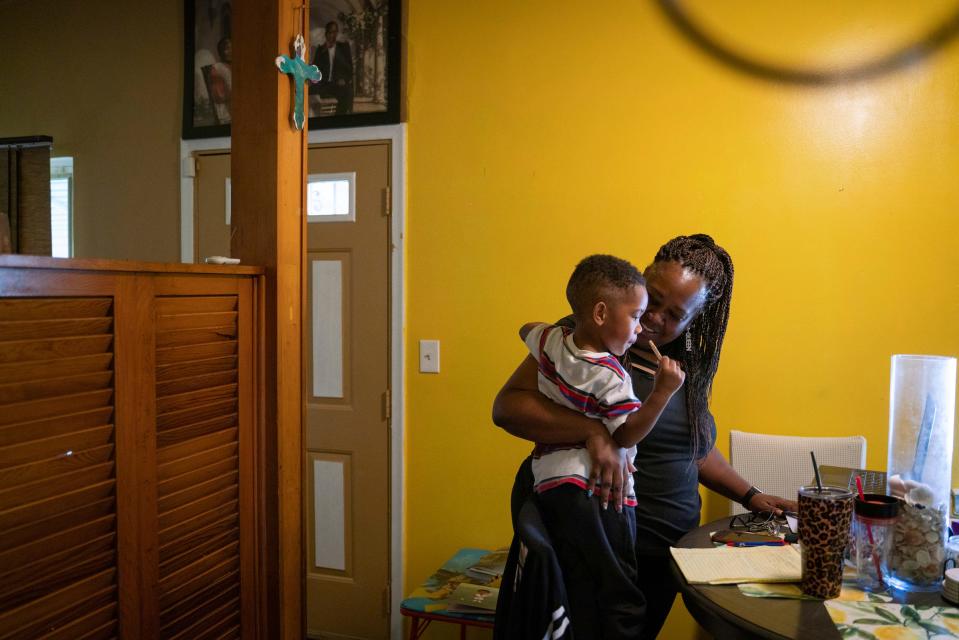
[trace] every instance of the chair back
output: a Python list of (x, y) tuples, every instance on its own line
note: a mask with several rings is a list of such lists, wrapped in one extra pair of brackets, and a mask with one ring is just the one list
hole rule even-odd
[[(835, 437), (802, 437), (752, 433), (732, 430), (730, 434), (730, 462), (734, 469), (745, 479), (764, 492), (795, 500), (800, 486), (809, 484), (814, 475), (809, 451), (815, 452), (817, 463), (863, 469), (866, 459), (866, 439), (861, 436)], [(730, 513), (734, 515), (747, 511), (738, 503), (730, 500)]]

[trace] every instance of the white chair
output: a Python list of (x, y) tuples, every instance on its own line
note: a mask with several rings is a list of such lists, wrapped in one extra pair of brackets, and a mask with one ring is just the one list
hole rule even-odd
[[(751, 433), (734, 430), (730, 432), (730, 461), (733, 468), (744, 478), (763, 492), (795, 500), (800, 486), (807, 485), (815, 478), (809, 451), (815, 452), (816, 463), (862, 469), (866, 466), (866, 439), (861, 436), (837, 437), (801, 437)], [(738, 502), (730, 501), (730, 514), (735, 515), (746, 511)]]

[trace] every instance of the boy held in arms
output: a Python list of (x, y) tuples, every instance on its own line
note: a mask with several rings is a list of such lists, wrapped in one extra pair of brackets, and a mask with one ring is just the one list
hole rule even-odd
[[(627, 448), (630, 462), (635, 455), (635, 447), (652, 429), (669, 399), (682, 386), (685, 376), (677, 361), (662, 356), (654, 381), (653, 391), (644, 403), (634, 396), (630, 377), (620, 359), (642, 332), (640, 320), (648, 301), (643, 275), (630, 262), (608, 255), (594, 255), (581, 260), (568, 282), (566, 294), (575, 318), (575, 329), (541, 323), (529, 323), (520, 328), (520, 334), (538, 365), (538, 385), (541, 392), (557, 403), (602, 420), (619, 446)], [(579, 443), (576, 450), (562, 444), (562, 450), (576, 452), (548, 458), (541, 456), (533, 466), (537, 492), (543, 492), (559, 484), (573, 484), (586, 489), (591, 462), (583, 444)], [(626, 494), (626, 505), (635, 506), (635, 497), (630, 486)]]
[[(570, 278), (566, 292), (575, 320), (575, 328), (529, 322), (519, 332), (538, 365), (538, 389), (557, 403), (603, 421), (617, 443), (627, 449), (627, 458), (632, 463), (638, 442), (650, 432), (673, 393), (681, 387), (686, 376), (676, 361), (662, 356), (652, 392), (644, 403), (634, 396), (631, 377), (620, 360), (642, 332), (640, 321), (648, 302), (644, 278), (637, 268), (627, 261), (608, 255), (592, 255), (580, 261)], [(536, 445), (532, 463), (535, 497), (562, 569), (574, 627), (600, 629), (604, 638), (634, 637), (641, 627), (645, 601), (635, 585), (635, 496), (631, 473), (623, 490), (625, 509), (617, 514), (586, 491), (592, 465), (584, 442), (555, 445)]]

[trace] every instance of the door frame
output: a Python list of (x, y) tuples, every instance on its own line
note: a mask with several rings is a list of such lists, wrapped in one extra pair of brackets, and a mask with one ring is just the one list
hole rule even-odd
[[(403, 448), (405, 425), (404, 395), (405, 347), (403, 336), (405, 313), (404, 281), (406, 177), (406, 124), (309, 131), (308, 145), (342, 142), (371, 142), (387, 140), (391, 141), (390, 175), (391, 197), (391, 253), (390, 314), (391, 366), (390, 377), (391, 391), (390, 484), (391, 533), (390, 562), (391, 638), (402, 638), (402, 618), (400, 614), (400, 604), (404, 596), (405, 580), (403, 562), (404, 532), (402, 526), (405, 516), (404, 452)], [(194, 190), (195, 167), (193, 154), (198, 151), (231, 151), (231, 137), (214, 138), (180, 141), (180, 242), (182, 263), (193, 263), (195, 207)]]

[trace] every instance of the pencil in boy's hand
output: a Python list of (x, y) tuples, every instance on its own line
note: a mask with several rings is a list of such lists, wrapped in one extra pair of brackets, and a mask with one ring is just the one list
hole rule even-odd
[(662, 360), (662, 356), (661, 354), (652, 340), (649, 340), (648, 342), (655, 356), (656, 356), (657, 360), (661, 361)]

